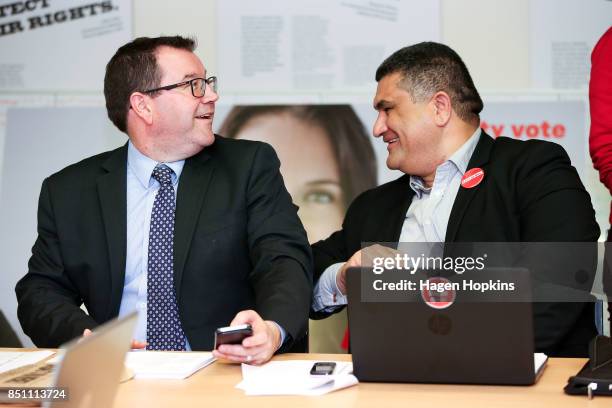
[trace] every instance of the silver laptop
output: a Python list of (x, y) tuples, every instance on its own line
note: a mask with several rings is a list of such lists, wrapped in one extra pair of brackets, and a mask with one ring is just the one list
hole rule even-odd
[(113, 320), (97, 328), (90, 336), (78, 339), (64, 345), (60, 351), (64, 356), (55, 368), (53, 386), (59, 389), (66, 389), (68, 393), (68, 400), (45, 401), (44, 407), (82, 408), (91, 407), (112, 407), (124, 366), (125, 355), (129, 351), (134, 330), (138, 317), (137, 312), (133, 312), (122, 318)]
[(120, 379), (124, 371), (125, 354), (129, 350), (133, 333), (138, 316), (136, 311), (122, 318), (113, 320), (99, 327), (88, 337), (76, 339), (62, 346), (57, 355), (59, 361), (55, 364), (50, 361), (57, 357), (44, 359), (36, 363), (23, 366), (0, 374), (0, 403), (25, 403), (29, 404), (42, 403), (46, 407), (108, 407), (112, 406)]

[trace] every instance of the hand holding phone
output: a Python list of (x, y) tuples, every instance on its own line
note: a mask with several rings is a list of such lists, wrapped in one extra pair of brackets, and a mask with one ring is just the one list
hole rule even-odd
[(250, 324), (243, 324), (241, 325), (231, 326), (218, 328), (215, 332), (215, 349), (218, 349), (219, 345), (224, 344), (241, 344), (244, 339), (253, 335), (253, 331)]
[(278, 349), (281, 342), (281, 330), (278, 324), (272, 321), (264, 321), (256, 311), (252, 310), (239, 311), (230, 323), (230, 327), (220, 329), (216, 336), (217, 338), (224, 337), (231, 332), (246, 330), (242, 334), (238, 333), (233, 333), (233, 335), (238, 334), (238, 338), (232, 338), (230, 342), (235, 342), (239, 344), (221, 344), (227, 339), (219, 339), (215, 345), (215, 349), (213, 349), (213, 356), (220, 361), (224, 362), (245, 363), (255, 365), (263, 364), (271, 359), (271, 358)]

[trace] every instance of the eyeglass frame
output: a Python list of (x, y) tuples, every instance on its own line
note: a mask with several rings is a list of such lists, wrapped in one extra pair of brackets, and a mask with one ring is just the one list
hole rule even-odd
[[(212, 91), (216, 93), (217, 83), (217, 76), (211, 76), (207, 78), (198, 77), (178, 83), (157, 88), (143, 91), (143, 93), (151, 93), (164, 90), (170, 90), (189, 84), (191, 89), (192, 95), (197, 98), (204, 97), (207, 84), (214, 90)], [(204, 87), (201, 96), (196, 96), (194, 88), (194, 80), (203, 80), (206, 85)], [(214, 86), (211, 84), (213, 82)]]

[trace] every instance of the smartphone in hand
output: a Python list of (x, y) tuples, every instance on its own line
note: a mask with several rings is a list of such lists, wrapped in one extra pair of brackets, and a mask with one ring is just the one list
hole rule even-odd
[(253, 333), (252, 328), (250, 324), (245, 324), (241, 325), (231, 326), (218, 328), (215, 332), (215, 350), (222, 344), (240, 344), (246, 337), (250, 337)]

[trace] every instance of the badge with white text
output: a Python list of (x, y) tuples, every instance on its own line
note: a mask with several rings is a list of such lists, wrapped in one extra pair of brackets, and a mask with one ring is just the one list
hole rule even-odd
[(483, 179), (485, 174), (483, 169), (479, 168), (473, 168), (467, 171), (466, 171), (461, 180), (461, 186), (464, 188), (471, 188), (475, 187), (480, 184)]
[(456, 297), (456, 293), (451, 282), (447, 279), (443, 277), (432, 277), (421, 283), (421, 294), (422, 298), (427, 305), (438, 310), (447, 308), (452, 305)]

